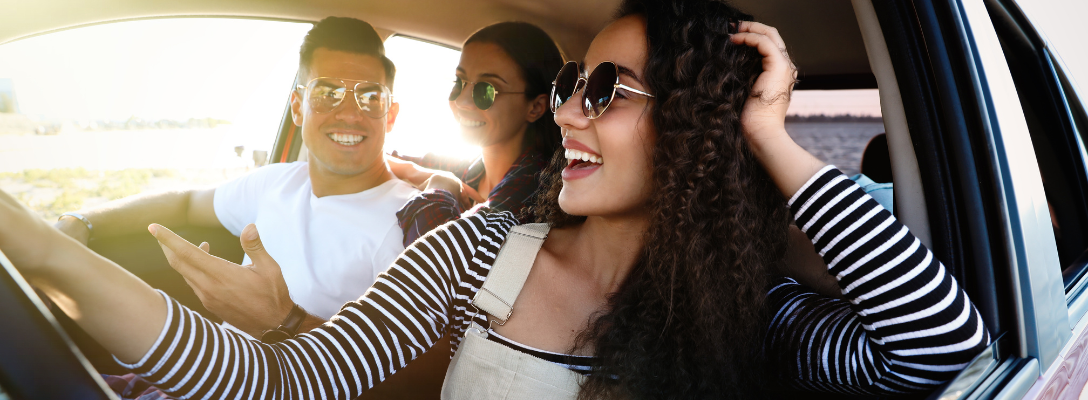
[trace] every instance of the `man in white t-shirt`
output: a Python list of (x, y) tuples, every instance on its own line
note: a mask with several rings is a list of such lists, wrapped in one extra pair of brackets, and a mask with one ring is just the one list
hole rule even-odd
[[(418, 191), (392, 174), (383, 156), (384, 135), (393, 127), (399, 109), (391, 95), (395, 68), (385, 55), (382, 40), (368, 23), (355, 19), (330, 17), (318, 22), (307, 35), (301, 48), (298, 81), (291, 99), (292, 121), (299, 126), (309, 153), (309, 162), (270, 165), (214, 188), (142, 194), (62, 216), (55, 226), (86, 245), (91, 235), (101, 237), (128, 234), (147, 229), (150, 225), (224, 227), (237, 236), (250, 224), (258, 226), (265, 249), (279, 262), (292, 299), (309, 313), (326, 319), (335, 314), (344, 303), (358, 298), (403, 250), (402, 235), (395, 213)], [(244, 302), (259, 296), (242, 296), (251, 288), (239, 287), (231, 293), (203, 293), (195, 288), (207, 306), (210, 300)], [(259, 304), (243, 304), (238, 307), (253, 312), (282, 313)], [(231, 323), (230, 312), (220, 316)]]

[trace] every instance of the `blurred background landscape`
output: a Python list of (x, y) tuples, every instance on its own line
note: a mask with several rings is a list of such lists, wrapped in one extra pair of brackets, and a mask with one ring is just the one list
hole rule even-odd
[[(25, 39), (0, 46), (0, 187), (51, 221), (65, 211), (72, 211), (142, 192), (217, 185), (268, 163), (297, 67), (298, 47), (310, 24), (274, 21), (187, 18), (132, 21), (83, 27)], [(387, 135), (386, 150), (412, 154), (435, 152), (466, 158), (476, 157), (480, 150), (463, 142), (446, 101), (460, 53), (456, 50), (398, 35), (386, 41), (388, 56), (397, 64), (396, 97), (402, 108), (394, 130)], [(793, 96), (787, 129), (801, 145), (849, 174), (856, 173), (862, 149), (871, 137), (883, 132), (877, 90), (801, 91)]]

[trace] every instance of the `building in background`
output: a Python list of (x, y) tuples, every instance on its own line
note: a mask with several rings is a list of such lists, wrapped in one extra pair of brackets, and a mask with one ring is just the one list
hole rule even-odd
[(0, 78), (0, 113), (18, 113), (19, 111), (14, 89), (14, 83), (12, 79), (8, 78)]

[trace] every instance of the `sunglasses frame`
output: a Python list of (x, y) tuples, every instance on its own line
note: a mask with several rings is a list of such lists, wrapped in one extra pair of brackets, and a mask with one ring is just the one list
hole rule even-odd
[[(393, 93), (388, 87), (383, 84), (378, 82), (330, 77), (317, 77), (310, 80), (304, 85), (296, 85), (296, 89), (301, 91), (302, 100), (309, 104), (310, 100), (308, 94), (309, 86), (317, 80), (324, 79), (340, 81), (346, 92), (344, 98), (347, 98), (347, 92), (351, 92), (356, 105), (361, 112), (371, 118), (376, 119), (385, 117), (389, 112), (395, 102)], [(372, 84), (376, 85), (380, 88), (382, 93), (387, 95), (387, 104), (384, 105), (385, 112), (378, 116), (372, 116), (365, 111), (356, 93), (356, 89), (362, 84)], [(316, 111), (311, 104), (310, 108), (314, 113), (321, 114), (332, 112), (339, 108), (343, 103), (343, 98), (330, 109), (326, 111)], [(356, 82), (353, 86), (349, 88), (346, 82)]]
[(595, 72), (605, 64), (610, 64), (615, 70), (615, 80), (612, 84), (612, 90), (605, 104), (598, 115), (591, 116), (589, 110), (591, 106), (588, 99), (585, 98), (584, 91), (589, 85), (589, 80), (594, 76), (582, 77), (582, 71), (579, 70), (574, 85), (574, 89), (569, 97), (556, 105), (556, 98), (557, 84), (561, 75), (569, 67), (578, 68), (577, 62), (573, 61), (568, 61), (560, 70), (552, 84), (552, 88), (549, 100), (549, 105), (553, 113), (554, 113), (571, 98), (580, 91), (583, 91), (583, 95), (581, 107), (583, 115), (588, 119), (596, 119), (603, 115), (614, 100), (616, 90), (621, 88), (630, 92), (652, 98), (656, 96), (644, 91), (619, 83), (619, 68), (617, 64), (611, 61), (604, 61), (598, 64), (594, 71)]
[[(491, 108), (494, 104), (499, 94), (523, 94), (527, 92), (514, 92), (506, 91), (500, 92), (494, 89), (495, 85), (485, 81), (472, 81), (458, 78), (454, 82), (456, 87), (458, 79), (461, 83), (457, 96), (448, 101), (456, 101), (464, 91), (464, 89), (470, 82), (473, 86), (473, 90), (469, 92), (474, 105), (481, 111), (485, 111)], [(481, 108), (476, 99), (475, 90), (475, 85), (480, 84), (481, 83), (486, 84), (492, 87), (496, 98), (492, 100), (490, 105), (486, 108)], [(451, 96), (453, 91), (451, 89)]]

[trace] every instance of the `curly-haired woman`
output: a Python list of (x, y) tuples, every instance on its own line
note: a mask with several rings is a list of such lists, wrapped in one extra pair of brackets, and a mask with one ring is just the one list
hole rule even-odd
[[(420, 239), (358, 301), (349, 303), (327, 324), (274, 344), (247, 341), (216, 326), (51, 230), (7, 196), (0, 196), (0, 245), (24, 273), (135, 371), (175, 395), (202, 398), (351, 398), (398, 370), (449, 331), (456, 350), (444, 387), (446, 398), (750, 398), (775, 379), (806, 388), (854, 393), (895, 393), (925, 390), (949, 379), (989, 342), (989, 336), (971, 302), (938, 260), (881, 206), (853, 183), (797, 146), (784, 131), (784, 118), (796, 72), (776, 31), (725, 5), (713, 0), (676, 1), (630, 0), (621, 8), (621, 16), (595, 37), (581, 66), (567, 64), (556, 79), (550, 102), (565, 134), (565, 157), (558, 157), (536, 212), (545, 224), (520, 225), (510, 213), (480, 213), (443, 226)], [(838, 280), (844, 300), (823, 297), (789, 280), (772, 280), (767, 271), (783, 259), (790, 210)], [(237, 266), (210, 257), (162, 227), (150, 227), (174, 265), (190, 273)], [(287, 306), (285, 326), (267, 328), (288, 336), (297, 309)], [(266, 254), (253, 252), (256, 268), (278, 268)], [(133, 322), (129, 315), (155, 316)]]

